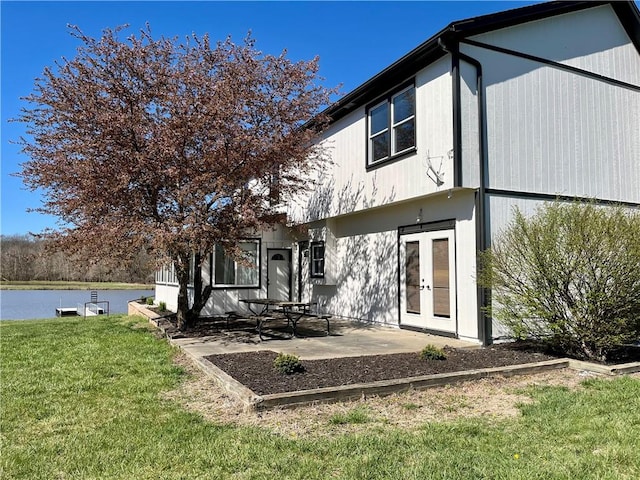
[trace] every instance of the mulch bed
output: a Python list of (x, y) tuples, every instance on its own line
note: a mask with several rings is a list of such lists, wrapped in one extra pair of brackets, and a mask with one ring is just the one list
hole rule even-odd
[(390, 354), (317, 360), (302, 360), (305, 372), (288, 375), (279, 372), (272, 366), (277, 353), (270, 351), (213, 355), (204, 357), (258, 395), (263, 395), (345, 385), (426, 375), (521, 364), (555, 359), (555, 356), (540, 352), (527, 345), (508, 344), (476, 349), (458, 349), (446, 347), (447, 360), (422, 360), (417, 353)]

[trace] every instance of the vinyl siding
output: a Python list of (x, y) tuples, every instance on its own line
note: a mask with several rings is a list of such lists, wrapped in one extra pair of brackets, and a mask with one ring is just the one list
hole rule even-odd
[(462, 149), (461, 153), (462, 163), (462, 187), (478, 188), (480, 183), (479, 164), (479, 150), (480, 146), (479, 139), (479, 128), (477, 80), (477, 72), (475, 67), (461, 60), (460, 65), (461, 78), (460, 85), (460, 102)]
[(636, 85), (640, 85), (640, 70), (638, 66), (638, 53), (609, 4), (599, 7), (578, 11), (487, 33), (473, 37), (474, 40), (540, 57), (582, 69), (604, 76)]
[[(333, 124), (323, 137), (321, 143), (331, 164), (318, 173), (314, 180), (317, 185), (293, 202), (289, 213), (294, 222), (304, 223), (379, 207), (446, 190), (453, 187), (453, 162), (452, 157), (453, 141), (451, 59), (446, 57), (416, 73), (415, 77), (416, 93), (416, 152), (368, 170), (366, 164), (367, 125), (365, 107), (361, 108)], [(427, 177), (428, 157), (433, 167), (443, 176), (444, 184), (439, 186)]]
[[(310, 298), (317, 303), (323, 311), (333, 315), (370, 322), (398, 325), (398, 227), (422, 222), (426, 223), (455, 218), (456, 242), (455, 250), (457, 298), (462, 299), (457, 303), (458, 333), (460, 337), (473, 340), (478, 338), (477, 317), (475, 238), (475, 196), (473, 190), (455, 190), (450, 194), (440, 194), (340, 217), (327, 222), (334, 238), (332, 260), (336, 264), (325, 268), (332, 268), (335, 276), (332, 282), (313, 282), (310, 289)], [(313, 230), (321, 231), (324, 227)]]
[[(487, 187), (515, 191), (589, 197), (640, 203), (640, 92), (556, 68), (545, 64), (464, 44), (463, 51), (482, 62), (486, 101), (488, 176)], [(591, 36), (586, 55), (577, 43), (583, 40), (582, 22), (596, 14), (616, 26), (617, 22), (609, 8), (598, 8), (596, 12), (580, 12), (507, 29), (478, 37), (482, 41), (495, 43), (515, 51), (524, 47), (524, 39), (534, 45), (528, 48), (528, 52), (551, 59), (562, 57), (562, 62), (598, 68), (600, 74), (611, 73), (618, 77), (637, 82), (640, 74), (640, 57), (636, 51), (632, 58), (627, 58), (632, 44), (621, 45), (619, 36), (606, 30)], [(535, 39), (544, 37), (543, 32), (548, 36), (548, 41), (536, 43)], [(627, 64), (621, 69), (622, 57)], [(575, 19), (579, 26), (571, 25)]]

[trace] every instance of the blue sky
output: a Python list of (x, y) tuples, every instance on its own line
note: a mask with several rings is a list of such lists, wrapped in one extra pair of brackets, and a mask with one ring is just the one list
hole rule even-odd
[(153, 1), (131, 2), (55, 2), (1, 1), (1, 234), (6, 235), (35, 233), (56, 225), (56, 218), (25, 212), (40, 205), (41, 195), (26, 190), (20, 179), (10, 175), (20, 170), (19, 164), (27, 160), (11, 142), (24, 134), (25, 125), (7, 122), (17, 116), (24, 103), (19, 99), (33, 91), (34, 81), (44, 69), (63, 57), (73, 58), (79, 42), (68, 34), (67, 24), (76, 24), (87, 34), (98, 38), (104, 28), (130, 24), (130, 32), (136, 32), (149, 21), (154, 36), (180, 36), (209, 33), (212, 39), (224, 39), (228, 34), (240, 43), (250, 29), (258, 48), (267, 53), (279, 54), (285, 48), (292, 60), (309, 59), (319, 54), (325, 86), (331, 87), (342, 84), (342, 92), (347, 93), (392, 63), (453, 21), (531, 4), (536, 1), (355, 2), (157, 2)]

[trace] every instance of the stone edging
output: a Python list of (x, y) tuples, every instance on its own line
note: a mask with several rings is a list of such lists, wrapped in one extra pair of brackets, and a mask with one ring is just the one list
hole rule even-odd
[(612, 375), (640, 372), (640, 362), (636, 362), (608, 367), (597, 364), (569, 359), (568, 358), (517, 365), (473, 370), (458, 372), (379, 381), (363, 384), (357, 384), (259, 396), (204, 358), (188, 354), (204, 372), (216, 381), (223, 389), (243, 403), (246, 410), (256, 411), (278, 407), (293, 407), (306, 404), (325, 403), (356, 399), (372, 395), (382, 396), (412, 389), (423, 389), (499, 375), (504, 376), (522, 375), (563, 368)]

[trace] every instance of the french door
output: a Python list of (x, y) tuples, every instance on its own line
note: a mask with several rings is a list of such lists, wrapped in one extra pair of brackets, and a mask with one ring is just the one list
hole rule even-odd
[(456, 303), (455, 258), (454, 229), (405, 234), (400, 236), (400, 325), (444, 332), (452, 334), (457, 334)]

